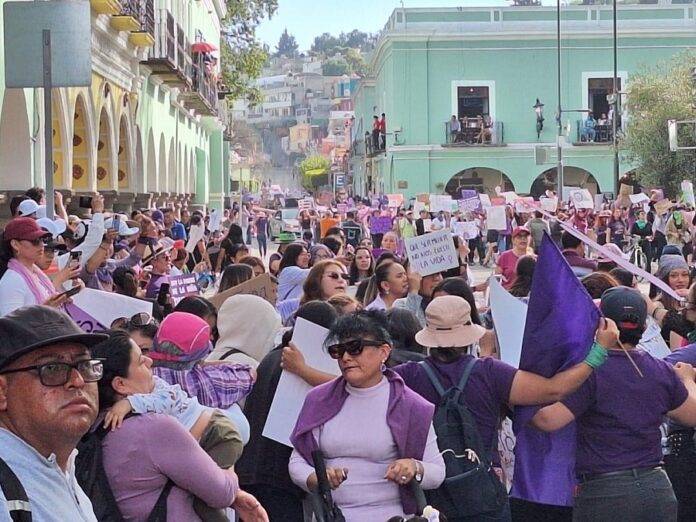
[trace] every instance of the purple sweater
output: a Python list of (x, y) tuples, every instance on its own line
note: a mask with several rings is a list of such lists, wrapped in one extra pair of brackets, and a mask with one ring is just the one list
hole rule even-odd
[(237, 479), (230, 472), (220, 469), (190, 434), (175, 418), (158, 414), (132, 416), (124, 421), (122, 427), (106, 436), (103, 445), (103, 465), (111, 487), (124, 519), (128, 522), (146, 521), (168, 479), (175, 483), (168, 497), (167, 508), (167, 522), (197, 522), (201, 520), (193, 509), (193, 496), (198, 497), (211, 507), (220, 509), (230, 506), (238, 491)]

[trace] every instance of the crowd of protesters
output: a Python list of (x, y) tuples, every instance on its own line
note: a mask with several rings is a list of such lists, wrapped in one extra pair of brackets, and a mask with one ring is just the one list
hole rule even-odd
[[(418, 514), (410, 484), (415, 481), (427, 492), (445, 487), (448, 470), (434, 420), (441, 395), (429, 376), (433, 371), (444, 390), (464, 382), (462, 391), (484, 451), (481, 457), (503, 481), (531, 480), (524, 474), (507, 476), (497, 434), (504, 418), (520, 406), (543, 405), (529, 421), (541, 434), (575, 425), (577, 444), (575, 472), (578, 487), (574, 506), (546, 504), (521, 496), (504, 497), (485, 514), (447, 513), (449, 521), (688, 521), (696, 514), (696, 382), (696, 285), (692, 285), (695, 214), (689, 206), (655, 199), (640, 205), (605, 203), (597, 210), (578, 209), (561, 201), (552, 213), (507, 206), (505, 229), (489, 230), (485, 210), (431, 212), (414, 201), (391, 209), (385, 200), (353, 197), (332, 209), (315, 204), (299, 212), (299, 230), (281, 233), (273, 245), (268, 210), (250, 202), (224, 211), (224, 215), (174, 206), (121, 213), (105, 208), (103, 196), (94, 194), (83, 216), (68, 215), (62, 197), (34, 188), (11, 201), (12, 218), (4, 225), (0, 250), (0, 455), (24, 486), (36, 520), (101, 520), (97, 507), (104, 504), (76, 475), (75, 447), (90, 434), (100, 433), (100, 461), (122, 519), (147, 522), (162, 508), (166, 521), (312, 521), (311, 495), (320, 487), (311, 452), (321, 449), (333, 498), (348, 522), (378, 521)], [(548, 376), (522, 370), (501, 360), (500, 334), (508, 325), (494, 323), (487, 298), (490, 283), (474, 277), (487, 267), (513, 297), (529, 304), (535, 279), (556, 277), (535, 272), (539, 250), (547, 234), (602, 313), (584, 360)], [(145, 302), (153, 311), (115, 317), (102, 331), (82, 331), (73, 320), (73, 302), (84, 288)], [(311, 388), (291, 436), (292, 448), (262, 435), (283, 372), (294, 374)], [(410, 264), (405, 245), (410, 238), (449, 229), (458, 265), (446, 271), (421, 275)], [(299, 317), (329, 330), (323, 347), (336, 362), (335, 377), (309, 365), (291, 337)], [(632, 272), (605, 252), (627, 258), (633, 240), (649, 260), (646, 268), (672, 290), (642, 290)], [(171, 294), (170, 283), (184, 274), (193, 274), (201, 291), (186, 297)], [(0, 522), (18, 508), (4, 486), (0, 490)], [(265, 278), (273, 291), (259, 295), (242, 290)], [(598, 252), (587, 246), (585, 234), (604, 248)], [(462, 236), (460, 222), (474, 223)]]

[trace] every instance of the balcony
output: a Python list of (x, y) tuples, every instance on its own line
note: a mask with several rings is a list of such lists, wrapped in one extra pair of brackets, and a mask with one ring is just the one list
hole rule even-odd
[(486, 122), (478, 118), (461, 118), (460, 123), (459, 130), (451, 130), (452, 126), (450, 121), (444, 123), (445, 139), (443, 143), (443, 147), (478, 147), (505, 146), (504, 135), (504, 126), (503, 122)]
[(187, 42), (182, 29), (175, 23), (173, 15), (167, 9), (159, 9), (155, 12), (154, 37), (154, 45), (151, 49), (147, 58), (142, 63), (150, 68), (152, 75), (158, 77), (164, 84), (184, 90), (191, 86), (191, 60)]
[(181, 93), (180, 96), (185, 106), (194, 110), (201, 115), (214, 116), (218, 114), (218, 104), (219, 100), (218, 96), (217, 77), (210, 62), (205, 60), (206, 55), (203, 53), (195, 53), (196, 61), (193, 65), (192, 84), (191, 88)]
[(110, 15), (114, 15), (119, 13), (121, 9), (121, 3), (117, 0), (91, 0), (90, 3), (92, 9), (96, 12), (100, 14)]
[[(587, 146), (598, 145), (609, 145), (613, 144), (613, 128), (611, 120), (607, 120), (601, 124), (598, 122), (592, 127), (585, 124), (585, 120), (576, 120), (576, 126), (575, 139), (572, 144), (577, 145)], [(616, 129), (620, 131), (620, 125)]]
[(155, 29), (154, 0), (122, 0), (119, 13), (111, 17), (111, 26), (118, 31), (130, 32), (129, 39), (132, 45), (139, 47), (152, 47), (155, 42)]

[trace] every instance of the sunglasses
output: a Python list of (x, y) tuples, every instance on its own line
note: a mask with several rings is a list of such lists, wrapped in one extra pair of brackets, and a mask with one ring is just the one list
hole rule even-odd
[(141, 312), (134, 315), (129, 318), (123, 317), (115, 319), (111, 324), (111, 329), (127, 329), (131, 327), (144, 327), (154, 323), (155, 321), (154, 317), (146, 312)]
[(360, 356), (366, 346), (380, 346), (387, 341), (362, 339), (355, 339), (357, 340), (352, 340), (327, 346), (327, 351), (330, 357), (334, 359), (341, 359), (346, 352), (352, 357)]
[(42, 385), (49, 387), (63, 386), (69, 381), (73, 369), (77, 370), (83, 380), (87, 383), (96, 382), (100, 380), (103, 374), (103, 359), (86, 359), (71, 364), (59, 362), (53, 362), (40, 365), (31, 366), (2, 371), (1, 370), (0, 374), (7, 374), (28, 371), (37, 371)]
[(325, 274), (326, 276), (335, 280), (344, 279), (344, 280), (348, 280), (349, 279), (349, 275), (344, 273), (337, 273), (333, 272), (335, 273), (329, 273)]
[(33, 246), (37, 247), (43, 244), (44, 246), (49, 242), (48, 238), (42, 238), (44, 237), (36, 239), (30, 240), (26, 239), (22, 239), (19, 241), (24, 241), (28, 242)]

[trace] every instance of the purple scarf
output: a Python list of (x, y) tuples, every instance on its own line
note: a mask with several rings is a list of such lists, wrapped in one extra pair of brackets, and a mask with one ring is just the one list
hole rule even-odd
[[(385, 375), (389, 382), (390, 389), (387, 413), (387, 422), (397, 447), (400, 458), (411, 458), (422, 461), (434, 410), (434, 406), (407, 387), (401, 377), (391, 370), (386, 370)], [(319, 449), (311, 431), (321, 426), (334, 417), (341, 409), (348, 395), (345, 378), (340, 377), (315, 388), (308, 393), (291, 437), (291, 441), (296, 451), (311, 465), (313, 461), (311, 455), (312, 451)], [(399, 489), (404, 513), (415, 513), (417, 508), (415, 499), (409, 487), (401, 485)]]
[[(8, 269), (18, 273), (31, 292), (37, 305), (42, 305), (49, 298), (57, 293), (57, 292), (50, 279), (35, 265), (32, 266), (32, 271), (28, 269), (15, 258), (11, 258), (8, 264)], [(42, 293), (42, 286), (44, 291)]]

